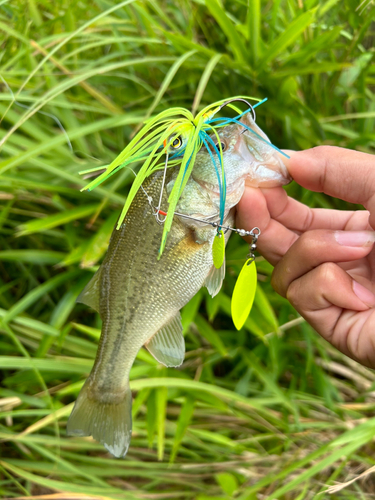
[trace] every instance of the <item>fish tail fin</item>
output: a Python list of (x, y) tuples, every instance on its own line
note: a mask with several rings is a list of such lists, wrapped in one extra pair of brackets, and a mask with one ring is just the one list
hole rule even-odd
[(125, 456), (128, 450), (131, 437), (132, 423), (132, 416), (131, 412), (132, 404), (132, 395), (129, 385), (122, 397), (117, 397), (115, 401), (101, 401), (92, 397), (87, 381), (82, 388), (68, 421), (67, 426), (67, 434), (74, 436), (91, 436), (103, 445), (110, 453), (119, 458)]

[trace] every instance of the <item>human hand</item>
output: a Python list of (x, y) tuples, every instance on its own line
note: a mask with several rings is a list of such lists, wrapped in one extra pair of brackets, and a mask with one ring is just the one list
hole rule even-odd
[(259, 252), (275, 266), (272, 278), (272, 285), (277, 292), (288, 299), (295, 308), (315, 329), (323, 337), (343, 353), (367, 366), (375, 368), (375, 231), (375, 156), (331, 146), (321, 146), (310, 150), (290, 153), (291, 158), (285, 162), (290, 173), (296, 182), (311, 191), (322, 192), (346, 201), (363, 205), (368, 210), (348, 211), (321, 209), (312, 209), (289, 197), (283, 188), (255, 189), (247, 186), (237, 209), (237, 226), (248, 230), (257, 225), (262, 231), (257, 244)]

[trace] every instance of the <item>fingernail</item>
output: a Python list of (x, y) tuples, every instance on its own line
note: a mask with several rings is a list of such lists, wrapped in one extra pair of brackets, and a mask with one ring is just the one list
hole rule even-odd
[(334, 235), (336, 240), (340, 245), (347, 246), (359, 247), (364, 246), (368, 246), (372, 245), (375, 241), (375, 232), (371, 231), (335, 231)]
[(352, 287), (354, 292), (361, 301), (370, 307), (374, 307), (375, 305), (375, 295), (365, 287), (357, 282), (353, 280), (353, 282)]

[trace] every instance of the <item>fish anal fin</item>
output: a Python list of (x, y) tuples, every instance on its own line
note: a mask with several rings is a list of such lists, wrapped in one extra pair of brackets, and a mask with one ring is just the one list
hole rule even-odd
[(99, 296), (100, 274), (100, 269), (99, 269), (79, 295), (76, 300), (76, 302), (82, 303), (86, 305), (99, 312)]
[(218, 269), (213, 265), (205, 281), (205, 285), (208, 291), (212, 297), (218, 294), (221, 288), (225, 275), (225, 259), (224, 262), (220, 268)]
[(185, 344), (182, 332), (183, 328), (182, 327), (180, 313), (173, 317), (144, 345), (156, 360), (168, 367), (177, 367), (181, 365), (184, 359), (185, 351)]

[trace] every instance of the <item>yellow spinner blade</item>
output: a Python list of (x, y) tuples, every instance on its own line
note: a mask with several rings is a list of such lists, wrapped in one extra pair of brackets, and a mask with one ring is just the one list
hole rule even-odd
[(239, 275), (236, 283), (234, 289), (231, 302), (231, 311), (233, 322), (237, 330), (240, 330), (248, 317), (252, 307), (255, 295), (257, 283), (257, 275), (255, 262), (250, 259), (248, 259), (244, 265)]
[(223, 265), (225, 256), (225, 239), (224, 235), (223, 230), (220, 230), (216, 235), (214, 239), (212, 247), (212, 251), (213, 261), (215, 268), (219, 269)]

